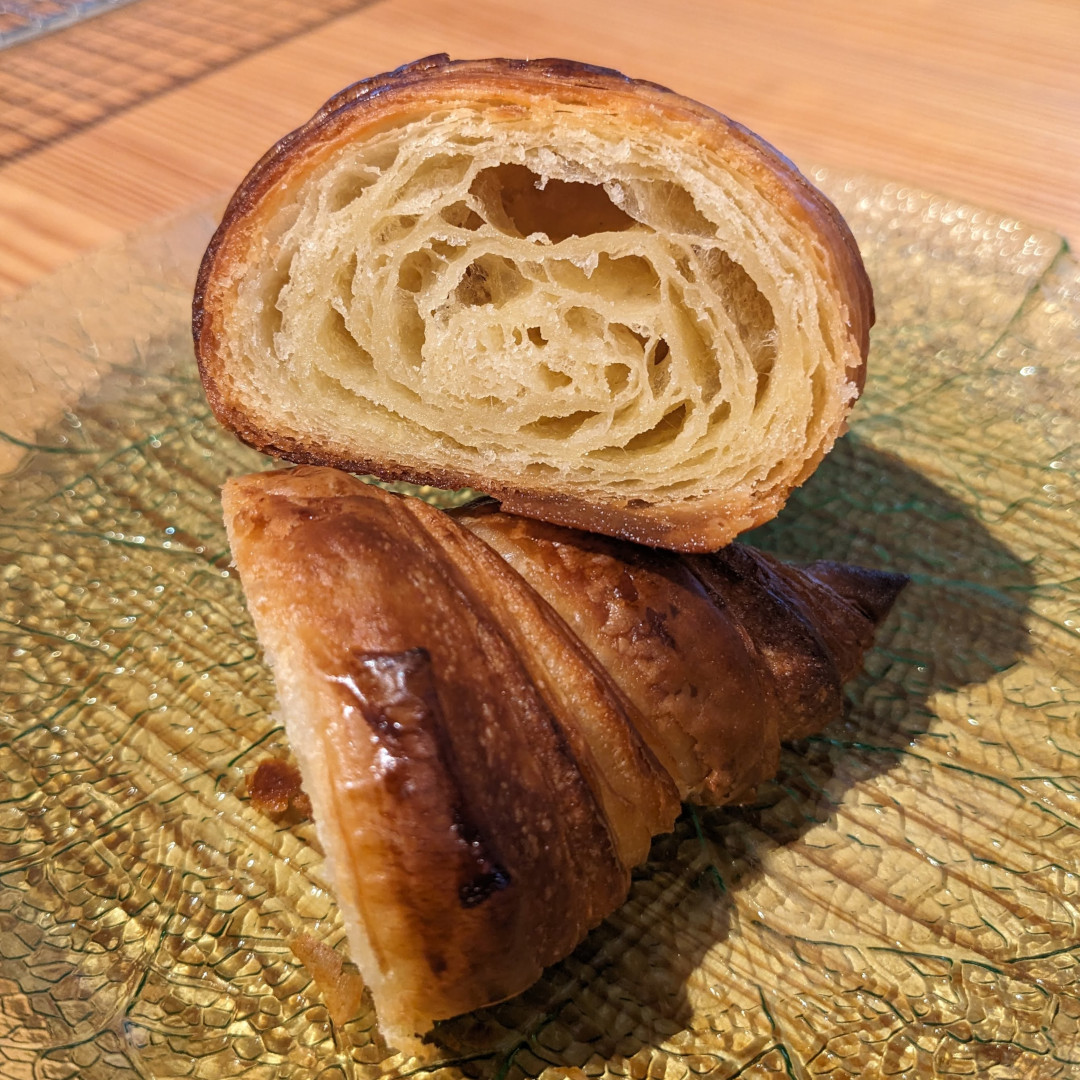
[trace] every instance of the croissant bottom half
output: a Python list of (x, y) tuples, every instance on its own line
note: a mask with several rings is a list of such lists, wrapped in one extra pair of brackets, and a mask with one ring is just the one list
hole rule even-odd
[(384, 1035), (393, 1042), (424, 1032), (436, 1021), (520, 993), (622, 902), (654, 835), (671, 829), (682, 799), (715, 804), (746, 797), (776, 769), (781, 740), (816, 731), (840, 714), (842, 682), (857, 671), (875, 630), (904, 583), (903, 577), (825, 563), (798, 570), (737, 544), (708, 556), (679, 556), (508, 515), (489, 502), (449, 514), (328, 469), (306, 467), (231, 480), (222, 495), (230, 541), (260, 639), (275, 675), (286, 728), (303, 775), (355, 960), (372, 990)]

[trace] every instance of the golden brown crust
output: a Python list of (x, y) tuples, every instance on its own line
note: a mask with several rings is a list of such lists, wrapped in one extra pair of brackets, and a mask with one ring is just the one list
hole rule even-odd
[(280, 819), (291, 812), (297, 819), (310, 818), (312, 811), (310, 799), (302, 788), (302, 778), (298, 768), (289, 761), (279, 758), (272, 758), (260, 762), (248, 782), (248, 795), (253, 806), (262, 813)]
[[(286, 725), (351, 932), (353, 950), (391, 1031), (411, 1033), (438, 1019), (512, 995), (536, 980), (543, 966), (563, 956), (625, 896), (632, 862), (642, 859), (652, 832), (670, 827), (678, 808), (676, 791), (631, 727), (616, 697), (601, 679), (576, 717), (520, 654), (493, 597), (516, 595), (526, 632), (542, 642), (573, 686), (586, 659), (562, 626), (545, 627), (530, 590), (477, 540), (461, 529), (452, 554), (437, 535), (449, 519), (417, 500), (403, 500), (330, 471), (301, 470), (232, 480), (223, 493), (230, 541), (260, 634), (284, 689), (300, 687), (297, 707), (284, 692)], [(600, 771), (604, 752), (612, 743), (635, 767), (630, 774), (639, 800), (620, 807)], [(482, 574), (461, 572), (472, 555), (487, 563)], [(599, 746), (584, 729), (590, 719), (600, 726)]]
[(493, 548), (557, 611), (613, 678), (636, 709), (644, 739), (670, 771), (684, 800), (715, 805), (742, 799), (776, 770), (780, 743), (817, 732), (843, 712), (842, 685), (860, 670), (864, 654), (906, 579), (898, 575), (827, 562), (796, 568), (739, 543), (707, 555), (673, 554), (507, 514), (487, 500), (450, 513)]
[(458, 521), (496, 550), (558, 612), (635, 706), (643, 736), (675, 779), (682, 799), (720, 805), (772, 775), (776, 768), (783, 717), (776, 688), (762, 671), (755, 646), (725, 606), (716, 603), (683, 557), (504, 513), (494, 503), (453, 512)]
[(352, 965), (347, 966), (340, 955), (329, 946), (306, 933), (302, 933), (291, 939), (290, 946), (297, 959), (304, 965), (322, 996), (332, 1020), (340, 1026), (355, 1018), (359, 1010), (363, 993), (363, 981)]
[(303, 775), (356, 962), (371, 988), (385, 1033), (392, 1039), (424, 1031), (432, 1022), (520, 992), (624, 899), (632, 866), (646, 856), (651, 835), (671, 828), (681, 797), (714, 804), (745, 797), (776, 768), (780, 740), (817, 730), (840, 714), (840, 680), (855, 669), (903, 579), (831, 564), (803, 573), (737, 544), (714, 556), (678, 556), (500, 513), (490, 502), (447, 514), (332, 470), (305, 467), (231, 480), (222, 494), (230, 540), (259, 636), (275, 671), (287, 732)]
[(498, 497), (512, 512), (677, 550), (713, 551), (739, 533), (774, 517), (791, 489), (807, 477), (841, 431), (850, 399), (837, 413), (832, 428), (786, 482), (678, 502), (593, 496), (460, 465), (453, 467), (431, 460), (400, 461), (378, 449), (359, 453), (354, 445), (262, 423), (234, 388), (224, 319), (262, 231), (284, 206), (296, 184), (349, 141), (366, 139), (391, 124), (460, 102), (482, 102), (487, 109), (528, 110), (544, 100), (616, 111), (629, 129), (679, 131), (687, 140), (721, 153), (813, 238), (810, 247), (823, 262), (847, 319), (847, 331), (854, 345), (849, 353), (846, 388), (852, 398), (862, 389), (873, 308), (872, 293), (853, 237), (832, 204), (805, 180), (789, 161), (747, 129), (707, 107), (654, 84), (628, 78), (617, 72), (562, 60), (506, 60), (452, 61), (440, 54), (355, 84), (329, 100), (309, 122), (280, 141), (254, 168), (234, 196), (204, 258), (196, 286), (193, 315), (197, 359), (209, 402), (217, 417), (247, 443), (267, 453), (299, 463), (322, 465), (447, 488), (472, 487)]

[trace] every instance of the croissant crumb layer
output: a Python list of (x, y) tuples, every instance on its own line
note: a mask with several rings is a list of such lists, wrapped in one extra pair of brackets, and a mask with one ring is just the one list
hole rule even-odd
[(605, 166), (626, 139), (622, 131), (579, 128), (570, 139), (564, 115), (560, 155), (551, 153), (549, 125), (535, 115), (496, 121), (457, 109), (341, 150), (297, 192), (295, 220), (269, 248), (265, 262), (239, 287), (247, 340), (279, 361), (273, 368), (251, 362), (250, 378), (263, 403), (283, 398), (308, 417), (325, 411), (343, 438), (356, 443), (373, 430), (392, 440), (405, 422), (418, 460), (453, 452), (477, 472), (494, 466), (548, 477), (554, 469), (572, 486), (603, 482), (633, 497), (703, 494), (737, 477), (766, 481), (770, 464), (751, 460), (773, 431), (804, 429), (818, 443), (828, 376), (817, 358), (832, 351), (826, 328), (806, 309), (817, 297), (796, 249), (776, 246), (761, 266), (761, 225), (740, 212), (740, 190), (695, 174), (685, 154), (639, 143), (617, 171)]
[[(868, 288), (851, 266), (853, 244), (826, 202), (778, 155), (722, 117), (672, 94), (607, 73), (543, 78), (532, 66), (490, 61), (399, 72), (370, 89), (348, 90), (258, 166), (239, 193), (204, 264), (196, 313), (200, 357), (212, 404), (247, 439), (291, 458), (362, 468), (384, 476), (470, 484), (505, 498), (535, 499), (614, 512), (614, 526), (599, 519), (573, 522), (611, 532), (626, 513), (655, 518), (709, 501), (725, 506), (732, 522), (706, 540), (709, 547), (773, 512), (830, 447), (861, 385)], [(640, 539), (661, 542), (671, 523), (645, 527)]]

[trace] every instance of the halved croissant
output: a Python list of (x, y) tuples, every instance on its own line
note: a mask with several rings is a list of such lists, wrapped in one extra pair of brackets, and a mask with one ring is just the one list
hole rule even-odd
[(453, 62), (439, 55), (348, 87), (267, 154), (238, 189), (204, 258), (193, 307), (196, 348), (206, 392), (216, 415), (250, 444), (283, 458), (452, 488), (470, 486), (497, 497), (512, 512), (678, 550), (714, 550), (742, 531), (771, 518), (831, 447), (862, 387), (873, 308), (871, 290), (853, 238), (834, 207), (775, 150), (730, 119), (671, 91), (609, 71), (559, 60)]
[(671, 829), (682, 798), (714, 803), (745, 797), (776, 769), (780, 740), (818, 730), (842, 710), (841, 682), (854, 673), (905, 578), (822, 562), (800, 571), (737, 544), (714, 556), (681, 556), (516, 518), (483, 504), (449, 514), (328, 469), (302, 468), (230, 480), (222, 493), (229, 538), (258, 634), (275, 674), (287, 734), (301, 768), (355, 961), (371, 988), (384, 1034), (393, 1041), (426, 1031), (433, 1022), (519, 993), (622, 902), (653, 835)]

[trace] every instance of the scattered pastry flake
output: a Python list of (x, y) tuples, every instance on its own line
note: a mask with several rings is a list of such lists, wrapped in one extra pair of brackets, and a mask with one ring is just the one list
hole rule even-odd
[(279, 817), (292, 811), (298, 818), (311, 818), (312, 808), (309, 796), (303, 791), (301, 775), (297, 767), (285, 759), (275, 758), (261, 762), (252, 776), (248, 786), (249, 797), (256, 808), (271, 817)]
[(305, 932), (290, 940), (290, 946), (295, 956), (304, 965), (321, 993), (331, 1018), (335, 1025), (342, 1025), (355, 1017), (359, 1011), (364, 985), (361, 975), (352, 964), (344, 961), (334, 949)]

